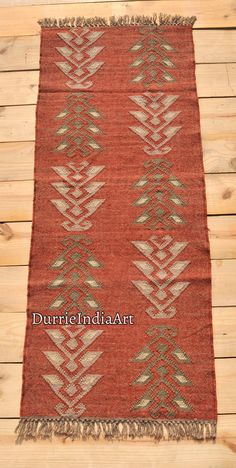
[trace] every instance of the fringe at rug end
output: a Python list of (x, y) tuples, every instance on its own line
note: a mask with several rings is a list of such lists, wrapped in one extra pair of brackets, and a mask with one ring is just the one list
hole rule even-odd
[(86, 27), (90, 27), (131, 26), (163, 26), (167, 25), (176, 26), (193, 26), (196, 20), (196, 16), (186, 17), (188, 16), (175, 15), (171, 15), (160, 13), (159, 15), (155, 14), (151, 16), (139, 15), (132, 16), (126, 15), (118, 17), (112, 16), (110, 18), (100, 17), (96, 17), (98, 16), (88, 18), (82, 17), (50, 18), (51, 17), (40, 19), (38, 22), (42, 28), (63, 28)]
[(43, 440), (47, 439), (51, 440), (55, 436), (65, 439), (78, 440), (98, 439), (103, 438), (107, 440), (123, 440), (148, 437), (156, 441), (165, 440), (181, 440), (192, 439), (198, 441), (215, 440), (216, 436), (216, 420), (152, 420), (138, 419), (134, 420), (118, 419), (84, 419), (64, 417), (58, 418), (26, 417), (20, 419), (19, 423), (15, 431), (17, 435), (16, 443), (20, 445), (23, 441), (30, 440)]

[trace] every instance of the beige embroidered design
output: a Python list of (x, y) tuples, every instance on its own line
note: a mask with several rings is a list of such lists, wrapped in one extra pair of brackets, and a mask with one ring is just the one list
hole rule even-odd
[(55, 291), (56, 295), (49, 307), (49, 309), (57, 312), (62, 311), (68, 313), (77, 313), (79, 312), (83, 314), (100, 308), (99, 302), (93, 295), (101, 286), (100, 282), (93, 276), (98, 269), (102, 268), (102, 263), (98, 261), (89, 248), (92, 244), (91, 240), (83, 235), (71, 235), (62, 239), (61, 243), (63, 247), (63, 252), (51, 263), (51, 269), (58, 275), (50, 283), (48, 288)]
[(155, 230), (159, 227), (169, 230), (177, 226), (182, 225), (185, 221), (184, 217), (181, 215), (180, 210), (186, 204), (182, 196), (183, 190), (185, 186), (180, 180), (175, 177), (171, 171), (173, 164), (166, 159), (152, 159), (144, 162), (145, 173), (134, 185), (134, 189), (139, 190), (141, 193), (134, 203), (134, 206), (141, 210), (135, 220), (135, 225), (142, 225), (151, 230)]
[(54, 407), (59, 415), (68, 416), (80, 416), (85, 412), (86, 408), (84, 404), (81, 400), (97, 383), (103, 375), (91, 372), (90, 369), (102, 354), (102, 351), (93, 350), (89, 351), (88, 349), (103, 332), (102, 330), (88, 329), (84, 326), (77, 326), (76, 329), (70, 325), (58, 328), (45, 330), (53, 344), (53, 348), (45, 351), (44, 354), (54, 369), (54, 373), (46, 374), (42, 376), (49, 385), (55, 394), (61, 401)]
[(101, 206), (105, 199), (95, 198), (94, 196), (105, 183), (92, 180), (103, 170), (105, 166), (97, 166), (91, 165), (86, 161), (82, 161), (77, 168), (73, 162), (69, 163), (65, 166), (57, 166), (52, 168), (60, 177), (63, 180), (59, 182), (53, 182), (52, 185), (55, 189), (63, 198), (59, 199), (52, 199), (51, 202), (57, 209), (67, 220), (62, 222), (62, 226), (68, 231), (83, 231), (89, 229), (93, 224), (87, 219)]
[(189, 264), (190, 260), (185, 260), (175, 261), (176, 257), (186, 248), (189, 242), (182, 242), (174, 241), (171, 236), (167, 235), (159, 240), (157, 236), (151, 236), (149, 241), (133, 241), (132, 243), (147, 260), (136, 260), (132, 262), (136, 267), (146, 278), (146, 280), (133, 280), (132, 282), (137, 289), (145, 296), (152, 305), (145, 310), (151, 318), (171, 318), (177, 313), (177, 309), (172, 304), (183, 292), (190, 283), (187, 281), (175, 281)]
[(161, 30), (156, 28), (144, 27), (140, 29), (141, 38), (135, 45), (131, 47), (130, 52), (134, 54), (135, 58), (131, 65), (131, 67), (135, 74), (131, 81), (134, 83), (142, 83), (144, 87), (153, 86), (160, 87), (167, 83), (175, 81), (175, 78), (172, 72), (175, 67), (175, 65), (172, 58), (170, 58), (175, 51), (174, 47), (165, 39)]
[(129, 98), (142, 109), (130, 111), (130, 113), (141, 125), (129, 127), (131, 131), (140, 137), (146, 144), (143, 149), (149, 155), (154, 156), (168, 153), (171, 149), (169, 142), (177, 133), (181, 129), (181, 125), (173, 125), (172, 123), (181, 112), (176, 110), (173, 111), (169, 109), (179, 97), (178, 95), (168, 95), (161, 92), (156, 93), (148, 92), (142, 93), (144, 94), (129, 96)]
[(159, 417), (175, 417), (177, 410), (186, 412), (191, 410), (191, 406), (181, 393), (183, 387), (192, 385), (192, 382), (182, 370), (183, 365), (190, 364), (190, 359), (183, 350), (179, 347), (174, 338), (177, 336), (177, 329), (166, 325), (150, 327), (146, 332), (149, 337), (149, 341), (136, 355), (132, 360), (137, 364), (143, 364), (145, 367), (132, 384), (134, 385), (143, 388), (144, 393), (137, 403), (133, 406), (132, 410), (141, 410), (155, 418)]
[(91, 103), (93, 96), (91, 93), (74, 93), (76, 92), (67, 94), (64, 109), (57, 114), (56, 118), (59, 122), (59, 127), (56, 131), (56, 135), (60, 140), (56, 147), (57, 152), (65, 153), (70, 158), (77, 156), (80, 156), (84, 158), (89, 157), (93, 153), (101, 150), (101, 146), (97, 140), (97, 136), (101, 133), (101, 131), (97, 124), (97, 120), (101, 118), (101, 114), (95, 109)]
[(57, 34), (65, 44), (61, 47), (56, 47), (57, 51), (62, 55), (64, 61), (56, 62), (57, 67), (70, 79), (65, 83), (69, 88), (76, 89), (89, 89), (93, 84), (90, 78), (100, 69), (104, 62), (95, 60), (98, 54), (102, 51), (104, 47), (95, 45), (94, 44), (104, 33), (104, 31), (94, 31), (89, 28), (83, 28), (82, 31), (76, 29), (72, 29), (69, 31), (58, 32)]

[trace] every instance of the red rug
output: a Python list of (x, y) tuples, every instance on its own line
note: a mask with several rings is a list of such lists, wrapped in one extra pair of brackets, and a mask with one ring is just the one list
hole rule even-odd
[(216, 403), (211, 307), (211, 276), (202, 154), (196, 86), (192, 28), (195, 18), (161, 16), (154, 17), (71, 19), (60, 20), (48, 19), (42, 21), (40, 75), (36, 130), (34, 211), (28, 287), (27, 325), (24, 354), (21, 418), (17, 430), (18, 440), (53, 437), (122, 439), (147, 436), (156, 439), (215, 439)]

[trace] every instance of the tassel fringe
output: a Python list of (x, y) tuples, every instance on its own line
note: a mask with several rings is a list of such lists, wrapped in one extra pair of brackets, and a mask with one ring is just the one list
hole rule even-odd
[(197, 441), (215, 440), (216, 436), (216, 421), (212, 420), (154, 420), (138, 419), (134, 420), (130, 419), (83, 419), (68, 417), (53, 418), (33, 417), (21, 418), (15, 431), (17, 434), (16, 444), (20, 444), (26, 440), (40, 440), (51, 439), (55, 436), (65, 439), (77, 440), (78, 439), (83, 440), (103, 438), (107, 440), (123, 440), (148, 437), (156, 441), (165, 440), (176, 440), (193, 439)]
[(169, 15), (161, 13), (159, 15), (155, 14), (151, 16), (139, 15), (132, 16), (126, 15), (118, 17), (112, 16), (110, 18), (100, 17), (96, 17), (98, 16), (88, 18), (82, 17), (67, 17), (63, 19), (50, 18), (43, 18), (38, 21), (41, 27), (46, 28), (65, 28), (88, 27), (104, 27), (119, 26), (117, 27), (126, 26), (164, 26), (168, 25), (175, 26), (193, 26), (196, 20), (196, 16), (186, 17), (179, 15)]

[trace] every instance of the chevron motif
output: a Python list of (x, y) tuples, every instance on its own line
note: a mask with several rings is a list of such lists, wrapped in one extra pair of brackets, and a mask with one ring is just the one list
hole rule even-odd
[(92, 291), (101, 288), (100, 283), (94, 279), (91, 274), (91, 270), (101, 268), (101, 264), (92, 254), (88, 247), (92, 243), (90, 239), (82, 235), (77, 236), (69, 236), (62, 239), (63, 251), (51, 265), (51, 270), (58, 272), (58, 276), (49, 284), (48, 288), (57, 292), (57, 295), (49, 307), (52, 310), (62, 310), (68, 313), (79, 313), (83, 314), (92, 310), (96, 310), (100, 308), (98, 303), (92, 295)]
[(135, 405), (131, 409), (148, 412), (153, 418), (163, 418), (161, 417), (173, 418), (176, 414), (176, 410), (187, 412), (191, 410), (191, 406), (181, 394), (181, 388), (187, 386), (193, 385), (190, 380), (182, 370), (182, 366), (190, 363), (190, 359), (177, 344), (174, 339), (177, 335), (177, 330), (173, 327), (162, 325), (158, 326), (153, 326), (145, 332), (149, 337), (149, 341), (137, 354), (132, 360), (137, 364), (144, 364), (145, 368), (134, 381), (133, 385), (144, 387), (144, 394)]
[(86, 408), (84, 404), (81, 400), (97, 383), (103, 375), (90, 372), (90, 369), (103, 353), (101, 351), (87, 350), (93, 343), (103, 332), (102, 330), (88, 329), (84, 326), (73, 327), (69, 326), (65, 326), (58, 329), (47, 329), (45, 331), (53, 343), (53, 348), (43, 353), (54, 369), (54, 373), (46, 374), (42, 376), (49, 385), (55, 394), (61, 401), (54, 407), (59, 415), (68, 416), (80, 416), (85, 412)]
[(190, 261), (186, 260), (176, 261), (175, 259), (187, 246), (187, 242), (177, 242), (173, 240), (171, 236), (167, 235), (158, 241), (157, 235), (150, 237), (149, 241), (133, 241), (132, 243), (147, 260), (136, 260), (132, 262), (140, 272), (145, 276), (147, 280), (133, 280), (132, 282), (137, 289), (145, 296), (152, 305), (145, 310), (151, 318), (172, 318), (177, 312), (177, 308), (171, 305), (187, 287), (191, 283), (184, 281), (176, 281), (176, 279), (185, 269), (189, 265)]
[(178, 99), (179, 95), (170, 95), (160, 92), (156, 93), (146, 92), (141, 95), (128, 96), (135, 104), (141, 108), (141, 110), (130, 111), (130, 114), (142, 125), (129, 127), (132, 131), (142, 139), (146, 144), (143, 149), (149, 155), (154, 156), (168, 153), (171, 149), (169, 142), (182, 127), (179, 125), (172, 125), (173, 120), (180, 114), (180, 111), (172, 111), (168, 109)]
[(76, 89), (89, 89), (93, 84), (90, 78), (100, 69), (104, 62), (95, 60), (98, 54), (103, 50), (103, 46), (97, 46), (93, 44), (104, 34), (104, 31), (92, 31), (88, 28), (83, 28), (81, 32), (79, 29), (72, 29), (69, 31), (58, 32), (57, 35), (62, 40), (65, 45), (61, 47), (56, 47), (57, 51), (62, 55), (64, 61), (56, 62), (57, 67), (70, 79), (65, 83), (69, 88)]
[(175, 64), (169, 56), (170, 54), (172, 55), (175, 51), (171, 44), (163, 37), (161, 31), (154, 28), (144, 28), (139, 30), (143, 36), (135, 45), (131, 47), (130, 52), (135, 54), (135, 60), (132, 62), (131, 67), (135, 73), (134, 77), (132, 78), (132, 82), (137, 83), (141, 83), (146, 87), (153, 85), (157, 86), (158, 88), (166, 83), (176, 81), (171, 71), (175, 68)]
[(149, 229), (154, 230), (160, 227), (164, 227), (164, 229), (172, 229), (173, 226), (181, 225), (185, 222), (184, 219), (176, 210), (186, 205), (181, 196), (176, 194), (176, 190), (180, 191), (186, 186), (170, 172), (173, 163), (163, 159), (152, 159), (144, 163), (144, 165), (146, 172), (134, 185), (134, 189), (142, 190), (142, 193), (134, 203), (134, 206), (142, 209), (141, 214), (136, 218), (135, 223), (139, 225), (144, 225)]
[(69, 93), (66, 98), (66, 106), (62, 111), (57, 114), (56, 119), (60, 121), (60, 125), (56, 132), (56, 136), (60, 138), (60, 143), (56, 146), (56, 151), (61, 152), (65, 152), (68, 157), (80, 156), (85, 157), (89, 156), (92, 152), (101, 150), (101, 147), (95, 139), (96, 135), (100, 134), (101, 132), (99, 128), (94, 122), (101, 117), (100, 113), (90, 104), (90, 100), (94, 97), (90, 94), (80, 93)]
[(51, 201), (53, 204), (62, 215), (68, 219), (61, 224), (67, 231), (83, 231), (89, 229), (92, 225), (91, 221), (86, 220), (101, 206), (105, 199), (92, 198), (104, 184), (104, 182), (92, 181), (104, 168), (106, 166), (91, 166), (87, 161), (83, 161), (77, 168), (74, 163), (70, 163), (65, 166), (58, 166), (51, 168), (66, 182), (53, 182), (52, 185), (64, 199), (52, 199)]

